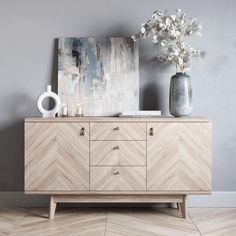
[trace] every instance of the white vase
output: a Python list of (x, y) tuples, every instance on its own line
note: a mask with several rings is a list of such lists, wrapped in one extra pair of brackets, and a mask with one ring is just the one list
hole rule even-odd
[[(47, 87), (47, 91), (43, 93), (38, 97), (37, 102), (37, 106), (38, 110), (42, 113), (42, 117), (55, 117), (56, 113), (58, 113), (58, 112), (60, 108), (61, 102), (59, 96), (55, 93), (51, 91), (51, 85), (48, 85)], [(48, 97), (54, 99), (55, 103), (55, 105), (53, 109), (49, 110), (44, 109), (43, 105), (42, 104), (43, 100)]]

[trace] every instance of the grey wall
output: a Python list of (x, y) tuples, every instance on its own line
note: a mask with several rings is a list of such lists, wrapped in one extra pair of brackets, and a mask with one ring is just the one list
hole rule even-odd
[[(219, 191), (236, 191), (236, 124), (235, 120), (236, 98), (236, 59), (236, 0), (197, 0), (172, 0), (102, 0), (98, 1), (90, 0), (83, 1), (79, 0), (0, 0), (0, 135), (0, 191), (23, 191), (23, 118), (28, 116), (39, 115), (36, 109), (35, 101), (37, 97), (56, 76), (55, 57), (55, 38), (62, 36), (128, 36), (137, 31), (140, 24), (150, 17), (154, 9), (163, 9), (173, 10), (181, 7), (188, 15), (198, 17), (203, 23), (203, 37), (192, 40), (195, 46), (207, 50), (208, 54), (205, 60), (197, 59), (192, 64), (192, 69), (189, 73), (192, 77), (194, 97), (194, 115), (202, 115), (212, 117), (214, 124), (213, 189)], [(168, 114), (168, 91), (170, 78), (175, 71), (174, 65), (169, 67), (158, 64), (154, 59), (156, 50), (149, 40), (140, 42), (140, 109), (161, 109), (164, 114)]]

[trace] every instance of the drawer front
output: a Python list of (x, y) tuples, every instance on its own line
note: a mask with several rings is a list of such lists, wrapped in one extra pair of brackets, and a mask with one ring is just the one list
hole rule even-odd
[(146, 168), (144, 167), (129, 167), (125, 166), (121, 167), (113, 166), (106, 167), (96, 166), (97, 167), (91, 166), (90, 169), (90, 190), (105, 191), (110, 191), (117, 190), (121, 191), (134, 190), (146, 190)]
[(91, 141), (90, 144), (90, 165), (146, 165), (146, 141)]
[(91, 123), (90, 126), (90, 139), (93, 140), (146, 140), (146, 124), (144, 123)]

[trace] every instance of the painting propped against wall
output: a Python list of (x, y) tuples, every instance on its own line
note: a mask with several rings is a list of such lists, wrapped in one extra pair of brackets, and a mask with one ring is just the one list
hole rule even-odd
[(82, 104), (83, 108), (83, 112), (85, 116), (114, 116), (123, 111), (139, 109), (139, 65), (138, 48), (137, 43), (130, 38), (117, 37), (105, 38), (60, 38), (58, 45), (58, 94), (62, 102), (68, 106), (68, 114), (71, 115), (75, 114), (76, 104)]

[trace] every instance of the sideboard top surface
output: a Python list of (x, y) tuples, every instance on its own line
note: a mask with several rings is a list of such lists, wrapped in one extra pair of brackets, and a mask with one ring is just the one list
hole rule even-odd
[(46, 122), (44, 123), (56, 122), (60, 123), (65, 122), (72, 123), (81, 122), (79, 123), (86, 122), (138, 122), (149, 122), (147, 123), (154, 122), (161, 122), (165, 123), (172, 122), (176, 123), (181, 122), (197, 123), (196, 122), (202, 123), (206, 123), (211, 122), (211, 119), (206, 117), (185, 117), (177, 118), (169, 116), (151, 117), (136, 118), (130, 117), (101, 117), (97, 116), (95, 117), (61, 117), (47, 118), (37, 117), (25, 118), (25, 122), (28, 123), (41, 123)]

